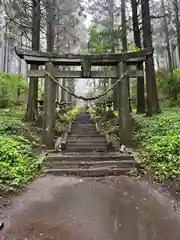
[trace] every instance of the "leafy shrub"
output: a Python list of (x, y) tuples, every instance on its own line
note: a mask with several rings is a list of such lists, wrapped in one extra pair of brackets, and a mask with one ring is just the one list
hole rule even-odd
[(173, 108), (168, 108), (164, 110), (163, 114), (158, 115), (150, 118), (146, 118), (142, 116), (136, 115), (135, 116), (136, 123), (135, 130), (135, 134), (137, 139), (145, 141), (150, 138), (154, 136), (162, 136), (167, 135), (180, 134), (180, 117), (179, 119), (180, 113), (180, 109), (179, 107), (175, 107)]
[(80, 109), (80, 107), (78, 104), (76, 107), (72, 108), (73, 109), (68, 112), (70, 113), (68, 113), (72, 120), (74, 120), (79, 113)]
[(96, 107), (92, 108), (94, 107), (90, 107), (88, 110), (91, 116), (91, 119), (95, 120), (94, 121), (98, 119), (101, 115), (97, 113), (99, 113), (97, 110), (99, 109)]
[(8, 190), (12, 188), (17, 187), (21, 185), (34, 178), (37, 174), (39, 170), (39, 165), (38, 161), (36, 157), (32, 155), (32, 150), (30, 146), (30, 142), (28, 142), (25, 138), (23, 144), (22, 141), (15, 139), (9, 137), (4, 135), (5, 136), (0, 136), (0, 187), (1, 191), (4, 190)]
[(22, 139), (23, 143), (24, 142), (26, 138), (27, 140), (31, 141), (31, 146), (35, 146), (38, 144), (39, 140), (39, 139), (37, 136), (37, 132), (40, 132), (40, 129), (27, 123), (23, 123), (21, 120), (15, 119), (8, 119), (10, 120), (0, 121), (0, 135), (6, 135), (11, 136), (17, 139)]
[(17, 188), (28, 181), (34, 178), (38, 173), (40, 169), (40, 164), (38, 158), (32, 154), (33, 147), (39, 146), (39, 136), (37, 135), (38, 129), (32, 125), (25, 123), (20, 120), (24, 113), (24, 109), (23, 106), (15, 107), (8, 109), (0, 109), (0, 191), (7, 191), (13, 188)]
[(27, 90), (28, 86), (28, 83), (22, 75), (12, 74), (4, 73), (0, 73), (0, 108), (6, 108), (11, 105), (15, 103), (17, 103), (18, 99), (19, 96), (22, 91)]
[(162, 72), (157, 72), (156, 75), (158, 89), (172, 100), (176, 102), (178, 98), (178, 94), (180, 93), (180, 69), (178, 68), (173, 71), (173, 74), (166, 72), (168, 71)]
[(140, 157), (141, 161), (145, 168), (149, 168), (153, 171), (153, 175), (156, 180), (160, 181), (172, 178), (179, 178), (180, 174), (180, 117), (179, 119), (180, 113), (180, 108), (176, 107), (172, 108), (165, 109), (164, 113), (162, 114), (148, 119), (141, 116), (135, 116), (136, 121), (135, 132), (135, 136), (138, 141), (141, 142), (141, 146), (142, 148), (140, 153)]
[(60, 133), (60, 135), (67, 131), (67, 129), (69, 125), (69, 123), (73, 121), (79, 113), (80, 109), (80, 106), (77, 105), (77, 106), (73, 108), (69, 111), (63, 115), (60, 115), (59, 121), (56, 122), (56, 134), (57, 132), (59, 136)]
[(154, 173), (154, 177), (156, 180), (160, 180), (173, 179), (180, 176), (180, 147), (179, 149), (180, 143), (180, 135), (171, 135), (169, 136), (162, 136), (152, 137), (147, 143), (144, 149), (142, 156), (145, 160), (145, 163), (152, 169)]

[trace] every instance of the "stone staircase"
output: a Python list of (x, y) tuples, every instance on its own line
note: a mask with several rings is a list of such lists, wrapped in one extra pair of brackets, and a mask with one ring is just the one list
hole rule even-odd
[(133, 156), (128, 153), (122, 153), (118, 152), (113, 148), (109, 150), (104, 136), (101, 135), (96, 129), (95, 123), (92, 122), (90, 118), (90, 114), (82, 112), (76, 119), (73, 124), (71, 133), (68, 136), (66, 144), (66, 150), (59, 152), (54, 152), (49, 153), (44, 163), (44, 172), (56, 175), (73, 175), (87, 177), (96, 177), (110, 175), (118, 175), (125, 174), (134, 168), (134, 163)]

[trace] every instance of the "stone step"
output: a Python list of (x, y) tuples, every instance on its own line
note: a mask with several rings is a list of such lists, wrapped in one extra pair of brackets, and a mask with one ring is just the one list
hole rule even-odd
[(68, 136), (67, 141), (71, 142), (78, 141), (83, 140), (81, 141), (87, 142), (91, 141), (92, 143), (92, 141), (97, 142), (105, 141), (105, 138), (102, 136), (96, 137), (95, 135), (94, 137), (84, 136), (78, 137), (80, 136)]
[(88, 161), (90, 162), (84, 161), (86, 162), (82, 161), (47, 161), (43, 163), (44, 167), (51, 169), (64, 169), (73, 168), (77, 169), (79, 168), (83, 169), (87, 169), (103, 167), (107, 167), (112, 169), (115, 168), (133, 168), (134, 166), (134, 162), (131, 160), (129, 160), (105, 161), (105, 159), (102, 161)]
[(86, 130), (88, 129), (85, 130), (81, 129), (79, 130), (72, 130), (71, 133), (76, 133), (78, 135), (79, 134), (83, 134), (81, 133), (85, 134), (83, 133), (90, 134), (94, 133), (99, 134), (96, 129), (92, 130)]
[(84, 131), (85, 132), (81, 131), (83, 132), (71, 132), (71, 134), (67, 136), (73, 136), (82, 137), (93, 136), (97, 138), (100, 136), (104, 136), (102, 135), (101, 135), (97, 132), (93, 131), (95, 132), (90, 131), (92, 132), (88, 132)]
[(86, 124), (85, 124), (83, 125), (79, 126), (81, 125), (79, 125), (74, 126), (76, 125), (72, 126), (74, 125), (71, 126), (75, 129), (87, 129), (91, 130), (92, 129), (96, 129), (96, 127), (94, 123), (92, 126), (86, 126)]
[(84, 118), (80, 117), (82, 118), (77, 117), (74, 121), (74, 122), (78, 122), (82, 124), (84, 122), (92, 123), (93, 122), (90, 117), (89, 115), (89, 117), (87, 116), (83, 117)]
[(54, 153), (50, 152), (52, 153), (48, 153), (47, 158), (46, 157), (45, 161), (72, 161), (79, 161), (83, 162), (87, 161), (113, 161), (128, 160), (132, 160), (134, 159), (132, 155), (127, 153), (108, 152), (104, 153), (91, 152), (91, 154), (87, 153), (81, 153), (81, 154), (77, 152), (69, 152), (64, 153), (60, 152), (59, 153), (55, 152)]
[(84, 130), (82, 131), (96, 131), (96, 127), (94, 126), (90, 128), (88, 127), (73, 127), (72, 130), (80, 131)]
[(62, 175), (68, 175), (84, 177), (96, 177), (107, 176), (120, 175), (124, 175), (133, 170), (131, 169), (133, 168), (118, 168), (112, 169), (107, 167), (103, 167), (101, 168), (83, 169), (74, 169), (76, 168), (68, 169), (46, 169), (45, 168), (44, 173), (55, 175), (57, 176)]
[[(97, 132), (95, 124), (90, 119), (90, 114), (86, 113), (81, 113), (76, 119), (72, 125), (71, 132), (68, 136), (66, 143), (66, 149), (61, 152), (49, 152), (46, 158), (43, 163), (44, 173), (56, 175), (71, 175), (85, 177), (98, 177), (110, 175), (119, 175), (126, 174), (134, 168), (134, 159), (132, 154), (126, 153), (122, 153), (107, 149), (107, 145), (106, 143), (105, 136)], [(108, 150), (112, 152), (108, 152)]]
[(89, 119), (91, 118), (85, 118), (87, 119), (83, 118), (85, 119), (80, 119), (76, 118), (73, 123), (74, 125), (76, 123), (81, 124), (86, 123), (90, 124), (94, 124), (94, 122)]
[(94, 132), (98, 133), (96, 129), (72, 129), (71, 132), (75, 132), (79, 133), (84, 132), (89, 132), (89, 133), (93, 132), (94, 134)]
[(70, 137), (90, 137), (88, 138), (94, 137), (98, 138), (102, 136), (103, 135), (101, 135), (98, 133), (97, 132), (95, 133), (85, 134), (87, 133), (79, 133), (81, 134), (73, 133), (72, 132), (67, 136)]
[(80, 127), (85, 128), (94, 128), (95, 127), (95, 123), (83, 123), (83, 124), (76, 122), (78, 123), (73, 123), (72, 126), (75, 127), (82, 128)]
[(104, 135), (100, 135), (100, 133), (93, 131), (88, 132), (86, 131), (77, 132), (73, 131), (75, 132), (72, 131), (69, 135), (70, 136), (76, 136), (79, 137), (84, 136), (88, 137), (86, 136), (90, 137), (93, 136), (99, 138), (97, 137), (102, 136)]
[(107, 148), (105, 147), (98, 147), (94, 148), (96, 147), (90, 147), (92, 146), (88, 147), (84, 146), (83, 148), (74, 146), (75, 147), (70, 147), (66, 146), (66, 152), (75, 152), (75, 150), (80, 153), (89, 152), (87, 153), (96, 152), (107, 152)]
[(71, 133), (82, 134), (83, 133), (90, 134), (94, 133), (99, 134), (96, 129), (92, 130), (87, 129), (85, 130), (81, 129), (77, 130), (76, 129), (73, 129), (72, 128)]
[[(72, 145), (72, 143), (68, 143), (67, 141), (66, 147), (72, 148), (76, 148), (77, 146), (81, 148), (88, 147), (89, 145), (89, 149), (90, 147), (93, 151), (94, 148), (99, 148), (97, 149), (104, 147), (106, 147), (106, 145), (104, 142), (102, 145), (100, 141), (99, 144), (97, 143), (98, 144), (94, 143), (96, 144), (90, 143), (92, 144), (87, 144), (84, 142), (85, 143), (81, 145), (77, 140), (76, 144), (75, 141)], [(77, 152), (79, 151), (74, 151)]]
[(81, 140), (71, 141), (68, 140), (66, 143), (66, 147), (73, 146), (73, 147), (82, 148), (89, 146), (94, 146), (103, 147), (107, 147), (107, 145), (105, 141), (106, 140), (98, 141), (85, 141)]
[(83, 141), (83, 139), (80, 140), (72, 141), (67, 140), (66, 143), (66, 147), (69, 148), (67, 147), (72, 147), (83, 148), (89, 146), (91, 147), (92, 145), (92, 150), (94, 146), (95, 148), (99, 147), (97, 148), (102, 147), (106, 147), (106, 143), (105, 140), (99, 141)]
[(85, 128), (91, 128), (95, 127), (95, 123), (87, 123), (89, 122), (84, 123), (76, 122), (77, 123), (73, 123), (72, 126), (75, 127), (85, 127), (83, 128), (87, 127)]
[(94, 128), (95, 126), (95, 124), (93, 123), (83, 123), (83, 124), (76, 122), (78, 123), (73, 123), (72, 125), (73, 127), (84, 128)]

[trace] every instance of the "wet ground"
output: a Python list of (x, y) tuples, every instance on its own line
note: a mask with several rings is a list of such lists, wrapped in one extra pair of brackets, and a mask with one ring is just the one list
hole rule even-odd
[(10, 205), (5, 209), (6, 214), (2, 217), (4, 218), (6, 227), (5, 231), (6, 239), (13, 240), (49, 240), (53, 239), (60, 240), (150, 240), (180, 240), (180, 216), (178, 211), (172, 211), (172, 203), (168, 196), (165, 196), (154, 189), (147, 183), (138, 181), (137, 179), (130, 177), (118, 177), (99, 179), (84, 179), (46, 176), (37, 180), (29, 185), (26, 192), (23, 195), (13, 198)]

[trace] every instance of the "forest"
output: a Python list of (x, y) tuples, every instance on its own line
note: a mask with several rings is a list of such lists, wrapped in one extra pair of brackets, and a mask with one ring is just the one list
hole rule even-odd
[[(144, 76), (130, 79), (128, 83), (130, 104), (132, 109), (133, 125), (133, 148), (139, 168), (137, 174), (150, 175), (155, 181), (162, 182), (168, 180), (179, 180), (180, 172), (180, 109), (179, 105), (180, 77), (180, 0), (174, 0), (68, 0), (64, 1), (60, 0), (1, 0), (0, 5), (1, 16), (0, 27), (1, 70), (0, 79), (0, 190), (5, 191), (13, 190), (40, 175), (43, 156), (39, 153), (41, 149), (41, 125), (37, 124), (37, 117), (39, 109), (39, 104), (44, 92), (44, 79), (27, 78), (28, 69), (24, 61), (17, 57), (14, 48), (22, 48), (26, 50), (41, 51), (46, 51), (52, 54), (76, 53), (83, 54), (100, 54), (123, 53), (131, 51), (137, 52), (145, 48), (153, 47), (154, 51), (153, 57), (144, 64), (140, 63), (136, 69), (144, 71)], [(86, 81), (85, 86), (89, 91), (82, 89), (81, 94), (92, 96), (102, 93), (113, 85), (115, 79), (95, 79)], [(78, 105), (73, 105), (62, 112), (60, 120), (56, 125), (56, 131), (63, 132), (67, 128), (67, 124), (78, 114), (79, 109)], [(57, 101), (64, 100), (71, 103), (75, 99), (58, 86), (56, 92)], [(77, 81), (73, 79), (65, 80), (59, 79), (60, 84), (71, 91), (76, 92)], [(114, 112), (117, 117), (118, 105), (118, 92), (116, 87), (107, 95), (112, 99)], [(111, 121), (106, 121), (104, 125), (117, 135), (117, 121), (116, 117)], [(32, 64), (31, 69), (38, 70), (38, 66)], [(109, 67), (104, 67), (103, 72), (109, 71)], [(150, 97), (146, 98), (150, 88)]]

